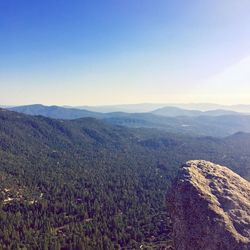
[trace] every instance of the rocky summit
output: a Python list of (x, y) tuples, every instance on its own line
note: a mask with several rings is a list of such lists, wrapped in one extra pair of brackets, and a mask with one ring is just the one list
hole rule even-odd
[(169, 193), (167, 202), (173, 223), (173, 236), (175, 249), (180, 250), (196, 250), (200, 249), (211, 250), (250, 250), (250, 183), (226, 167), (202, 160), (193, 160), (188, 162), (182, 166), (176, 179)]

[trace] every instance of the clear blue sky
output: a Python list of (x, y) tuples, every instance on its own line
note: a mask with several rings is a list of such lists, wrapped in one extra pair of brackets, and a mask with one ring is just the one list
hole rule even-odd
[(244, 0), (144, 0), (45, 0), (41, 1), (27, 0), (9, 0), (0, 2), (0, 104), (27, 104), (32, 103), (80, 105), (151, 102), (163, 103), (176, 102), (250, 103), (250, 0)]

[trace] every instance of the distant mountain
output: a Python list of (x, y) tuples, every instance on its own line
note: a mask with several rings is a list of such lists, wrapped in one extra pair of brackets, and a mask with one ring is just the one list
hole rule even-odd
[(246, 114), (234, 111), (223, 109), (214, 109), (216, 110), (211, 110), (202, 112), (202, 115), (209, 116), (217, 116), (232, 115), (246, 115)]
[(202, 111), (196, 110), (192, 110), (184, 109), (176, 107), (167, 106), (156, 110), (155, 110), (152, 112), (151, 113), (158, 115), (160, 115), (169, 117), (186, 116), (212, 116), (231, 115), (240, 115), (240, 113), (234, 112), (234, 111), (218, 109), (216, 110)]
[(187, 104), (175, 104), (165, 105), (168, 106), (173, 106), (185, 109), (198, 110), (202, 111), (219, 110), (228, 110), (243, 113), (249, 113), (250, 115), (250, 105), (245, 104), (229, 105), (224, 105), (209, 103), (191, 103)]
[(165, 107), (157, 109), (151, 112), (152, 113), (156, 115), (166, 116), (168, 117), (185, 116), (198, 116), (203, 114), (203, 112), (202, 111), (194, 110), (188, 110), (176, 107), (166, 106)]
[(60, 119), (76, 119), (86, 117), (102, 118), (102, 114), (97, 113), (86, 110), (73, 108), (66, 108), (58, 106), (46, 106), (39, 104), (33, 104), (35, 105), (30, 105), (13, 107), (9, 108), (9, 110), (18, 112), (31, 115), (39, 115), (51, 118)]
[(176, 103), (178, 104), (168, 105), (165, 106), (173, 106), (185, 109), (194, 110), (206, 111), (220, 109), (226, 109), (230, 110), (229, 107), (228, 107), (229, 106), (223, 105), (212, 103)]
[[(146, 112), (152, 112), (157, 109), (160, 109), (166, 107), (170, 107), (184, 109), (193, 110), (206, 111), (219, 109), (223, 109), (230, 110), (230, 106), (226, 106), (217, 104), (203, 103), (186, 104), (178, 103), (141, 103), (139, 104), (126, 104), (114, 105), (92, 106), (83, 106), (73, 107), (76, 108), (85, 109), (96, 112), (104, 112), (102, 113), (117, 112), (137, 113)], [(249, 111), (250, 113), (250, 108)]]
[[(139, 113), (152, 112), (158, 109), (160, 109), (166, 107), (171, 107), (189, 110), (202, 111), (221, 110), (238, 112), (243, 113), (249, 113), (250, 115), (250, 105), (239, 104), (237, 105), (224, 105), (209, 103), (187, 103), (189, 104), (181, 103), (141, 103), (137, 104), (130, 104), (110, 105), (90, 106), (84, 105), (86, 106), (61, 106), (65, 108), (77, 109), (81, 109), (99, 113), (121, 112), (132, 113)], [(5, 108), (15, 107), (14, 106), (14, 105), (5, 106), (3, 105), (0, 107)], [(27, 106), (31, 106), (29, 105), (24, 105)]]
[(96, 112), (110, 113), (111, 112), (122, 112), (133, 113), (140, 112), (138, 113), (145, 112), (150, 112), (156, 109), (166, 106), (166, 104), (162, 104), (146, 103), (143, 103), (139, 104), (130, 104), (112, 105), (94, 106), (79, 106), (75, 108), (85, 109)]
[[(66, 108), (55, 106), (30, 105), (28, 106), (23, 106), (11, 108), (9, 110), (32, 115), (40, 115), (51, 118), (68, 120), (87, 117), (101, 119), (111, 124), (137, 128), (155, 128), (163, 130), (167, 132), (193, 135), (221, 137), (231, 135), (239, 131), (250, 132), (250, 116), (244, 115), (236, 115), (230, 111), (228, 115), (223, 115), (217, 116), (220, 114), (226, 114), (228, 111), (214, 111), (204, 112), (210, 115), (194, 116), (189, 115), (184, 116), (168, 117), (151, 113), (127, 113), (123, 112), (101, 113), (94, 112), (72, 108)], [(191, 111), (191, 112), (174, 108), (171, 112), (176, 114), (178, 113), (197, 114), (201, 111)]]
[(132, 113), (151, 112), (157, 109), (159, 109), (165, 107), (172, 107), (191, 110), (207, 111), (216, 110), (224, 110), (250, 114), (250, 105), (239, 104), (237, 105), (224, 105), (209, 103), (187, 103), (189, 104), (181, 103), (143, 103), (139, 104), (110, 105), (96, 106), (83, 106), (73, 107), (76, 108), (85, 109), (90, 111), (107, 113), (110, 112), (125, 112)]

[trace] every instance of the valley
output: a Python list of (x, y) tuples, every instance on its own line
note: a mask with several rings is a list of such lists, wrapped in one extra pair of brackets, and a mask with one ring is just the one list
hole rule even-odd
[[(104, 121), (93, 118), (84, 118), (72, 120), (53, 119), (40, 116), (32, 116), (1, 109), (0, 114), (0, 170), (2, 180), (1, 187), (2, 196), (1, 201), (0, 241), (3, 247), (12, 248), (44, 249), (48, 248), (57, 249), (88, 249), (138, 249), (141, 245), (147, 249), (159, 249), (163, 246), (171, 246), (171, 236), (172, 228), (169, 216), (166, 212), (166, 205), (165, 198), (166, 192), (182, 163), (190, 159), (204, 159), (231, 166), (234, 171), (246, 178), (250, 179), (250, 134), (244, 133), (239, 133), (223, 138), (204, 137), (170, 133), (161, 130), (145, 128), (131, 128), (113, 125)], [(11, 196), (6, 191), (12, 187)], [(20, 193), (24, 198), (20, 199)]]

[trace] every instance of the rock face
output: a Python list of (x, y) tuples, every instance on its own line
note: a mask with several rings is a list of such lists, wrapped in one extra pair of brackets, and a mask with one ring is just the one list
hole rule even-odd
[(173, 223), (173, 234), (175, 249), (180, 250), (250, 250), (250, 183), (226, 167), (214, 164), (210, 162), (199, 160), (190, 161), (183, 165), (175, 182), (167, 197), (169, 209)]

